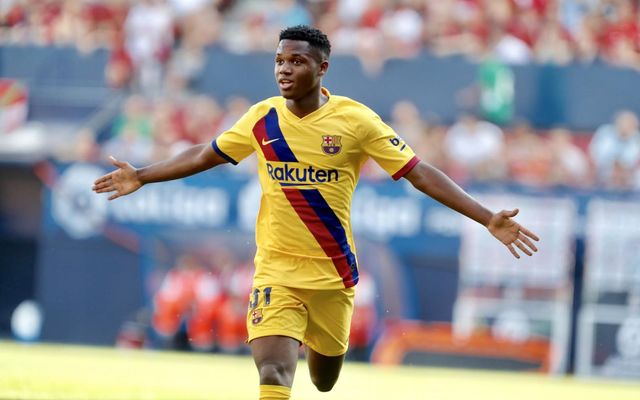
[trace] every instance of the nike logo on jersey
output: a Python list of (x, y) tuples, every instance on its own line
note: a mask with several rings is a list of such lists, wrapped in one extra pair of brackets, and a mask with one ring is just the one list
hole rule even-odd
[(265, 138), (262, 138), (262, 145), (265, 146), (274, 142), (280, 139), (281, 138), (270, 139), (272, 140), (265, 141)]

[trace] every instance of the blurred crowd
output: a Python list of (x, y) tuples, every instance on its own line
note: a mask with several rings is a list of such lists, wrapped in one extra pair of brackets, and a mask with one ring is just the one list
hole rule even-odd
[(92, 160), (97, 160), (109, 154), (116, 155), (138, 165), (162, 160), (175, 155), (193, 144), (209, 142), (220, 133), (230, 128), (249, 109), (250, 103), (245, 97), (232, 97), (222, 105), (212, 97), (204, 95), (187, 96), (179, 98), (163, 97), (152, 99), (134, 93), (124, 101), (121, 113), (115, 117), (110, 125), (106, 127), (103, 141), (98, 136), (98, 142), (92, 141), (95, 136), (94, 132), (87, 132), (85, 144), (76, 148), (74, 154), (70, 154), (70, 158)]
[[(247, 337), (247, 306), (253, 299), (252, 286), (254, 269), (252, 260), (240, 261), (230, 252), (220, 249), (212, 253), (191, 249), (177, 255), (174, 265), (167, 269), (157, 268), (148, 277), (149, 310), (144, 310), (137, 314), (135, 321), (127, 321), (122, 327), (116, 343), (119, 347), (138, 348), (147, 347), (208, 352), (212, 351), (233, 354), (248, 353), (249, 349), (245, 341)], [(355, 299), (350, 335), (350, 349), (348, 357), (352, 359), (368, 360), (368, 355), (375, 336), (379, 318), (376, 301), (377, 289), (373, 279), (369, 274), (363, 273)]]
[[(563, 128), (537, 130), (525, 121), (516, 121), (503, 127), (488, 121), (474, 112), (464, 112), (450, 125), (424, 119), (415, 104), (408, 101), (399, 101), (395, 105), (387, 122), (414, 150), (419, 157), (441, 169), (460, 184), (479, 182), (509, 182), (540, 188), (558, 186), (577, 188), (601, 188), (615, 190), (640, 190), (640, 130), (637, 114), (628, 110), (620, 110), (612, 120), (601, 125), (595, 132), (573, 132)], [(249, 108), (250, 102), (242, 97), (233, 97), (223, 105), (207, 95), (186, 97), (178, 101), (165, 98), (151, 100), (139, 95), (131, 95), (124, 103), (122, 111), (110, 126), (102, 143), (94, 140), (94, 134), (86, 134), (86, 140), (78, 140), (74, 152), (67, 155), (69, 159), (92, 161), (97, 162), (113, 155), (137, 165), (142, 165), (167, 158), (194, 144), (208, 142), (227, 129)], [(362, 172), (365, 179), (383, 179), (387, 174), (373, 162), (368, 162)], [(229, 171), (241, 173), (255, 173), (257, 163), (253, 156)]]
[[(281, 27), (297, 24), (314, 24), (329, 34), (335, 54), (356, 54), (361, 60), (365, 73), (380, 73), (387, 58), (411, 57), (426, 49), (436, 55), (461, 55), (477, 61), (488, 78), (483, 91), (492, 90), (493, 111), (463, 112), (455, 122), (426, 121), (413, 103), (398, 101), (388, 121), (422, 158), (438, 166), (460, 183), (483, 181), (508, 181), (538, 186), (604, 187), (618, 189), (640, 189), (640, 136), (637, 115), (624, 109), (594, 132), (581, 135), (561, 128), (539, 131), (525, 122), (512, 120), (513, 80), (509, 65), (532, 63), (608, 62), (615, 65), (640, 69), (640, 18), (638, 0), (191, 0), (6, 0), (0, 3), (0, 43), (76, 46), (81, 52), (108, 48), (110, 55), (104, 76), (111, 87), (132, 89), (107, 133), (87, 132), (79, 138), (71, 158), (96, 160), (112, 154), (138, 165), (166, 158), (192, 144), (207, 142), (231, 126), (251, 104), (241, 96), (221, 102), (191, 89), (204, 70), (207, 46), (221, 46), (232, 52), (274, 51)], [(486, 96), (476, 94), (475, 100), (462, 100), (461, 110), (480, 109)], [(381, 175), (376, 166), (367, 166), (364, 174), (372, 179)], [(244, 162), (241, 168), (253, 170), (256, 163)]]
[[(478, 182), (510, 182), (538, 188), (558, 186), (577, 188), (603, 188), (613, 190), (640, 190), (640, 133), (637, 115), (628, 110), (620, 110), (612, 121), (601, 125), (594, 134), (574, 132), (561, 128), (546, 130), (537, 130), (525, 121), (517, 121), (507, 126), (501, 127), (483, 119), (473, 112), (463, 112), (451, 126), (426, 122), (421, 116), (416, 106), (410, 102), (402, 101), (396, 104), (389, 124), (413, 147), (418, 156), (443, 170), (458, 183), (463, 184)], [(369, 175), (377, 176), (385, 173), (370, 163)]]
[(640, 69), (640, 16), (638, 0), (138, 0), (4, 0), (0, 5), (0, 42), (51, 45), (73, 45), (84, 51), (100, 48), (109, 48), (112, 55), (106, 76), (113, 86), (124, 86), (134, 81), (144, 87), (156, 85), (161, 80), (173, 89), (187, 86), (202, 70), (204, 62), (203, 50), (210, 45), (220, 45), (233, 52), (272, 51), (276, 47), (278, 31), (284, 27), (297, 24), (314, 24), (329, 34), (335, 54), (356, 54), (361, 60), (366, 72), (380, 71), (387, 58), (412, 57), (424, 49), (440, 55), (461, 55), (480, 60), (490, 52), (507, 64), (591, 62), (602, 61), (629, 68)]
[[(481, 118), (474, 112), (462, 113), (456, 122), (450, 126), (430, 123), (422, 119), (416, 107), (407, 101), (396, 103), (390, 124), (414, 149), (419, 157), (443, 170), (457, 182), (463, 184), (478, 182), (510, 182), (538, 188), (557, 186), (577, 188), (604, 188), (614, 190), (640, 190), (640, 133), (637, 115), (628, 110), (621, 110), (612, 121), (601, 125), (594, 134), (575, 132), (562, 128), (538, 130), (525, 121), (517, 121), (504, 128)], [(384, 173), (372, 164), (368, 174), (376, 176)]]
[(160, 284), (152, 295), (151, 325), (158, 338), (156, 346), (162, 347), (192, 349), (202, 351), (218, 350), (231, 353), (241, 352), (246, 349), (243, 344), (246, 337), (246, 319), (248, 296), (251, 291), (253, 268), (251, 263), (238, 263), (223, 252), (218, 254), (214, 263), (207, 263), (205, 258), (189, 253), (181, 255), (176, 261), (176, 265), (168, 270), (161, 279)]

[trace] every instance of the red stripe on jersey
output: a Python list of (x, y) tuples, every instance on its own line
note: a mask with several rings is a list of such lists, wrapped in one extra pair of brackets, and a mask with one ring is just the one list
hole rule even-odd
[(397, 180), (401, 178), (412, 169), (420, 162), (420, 159), (416, 156), (414, 156), (409, 162), (392, 176), (393, 180)]
[(342, 251), (341, 247), (336, 241), (331, 233), (312, 207), (304, 197), (299, 189), (283, 189), (283, 192), (296, 212), (312, 234), (327, 256), (331, 258), (334, 265), (345, 286), (347, 288), (355, 285), (350, 266), (346, 256)]
[(269, 139), (267, 134), (265, 122), (265, 118), (261, 118), (256, 124), (253, 129), (253, 132), (258, 144), (262, 150), (264, 156), (267, 161), (280, 161), (273, 147), (269, 142)]

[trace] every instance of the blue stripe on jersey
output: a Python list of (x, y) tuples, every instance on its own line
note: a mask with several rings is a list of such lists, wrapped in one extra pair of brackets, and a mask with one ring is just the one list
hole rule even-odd
[(307, 186), (314, 185), (311, 183), (297, 183), (299, 182), (294, 183), (290, 183), (280, 182), (280, 185), (283, 187), (303, 186)]
[(279, 126), (278, 116), (275, 108), (271, 108), (268, 114), (264, 117), (265, 121), (265, 126), (268, 140), (279, 139), (271, 143), (271, 145), (275, 152), (281, 162), (296, 162), (298, 161), (287, 143)]
[(354, 286), (358, 281), (359, 277), (356, 262), (356, 258), (350, 248), (344, 228), (337, 216), (317, 189), (299, 190), (313, 209), (336, 241), (339, 245), (342, 252), (344, 254), (351, 269), (352, 279)]
[(214, 139), (211, 144), (215, 152), (227, 161), (234, 165), (238, 165), (238, 162), (236, 161), (231, 157), (222, 151), (218, 146), (215, 139)]

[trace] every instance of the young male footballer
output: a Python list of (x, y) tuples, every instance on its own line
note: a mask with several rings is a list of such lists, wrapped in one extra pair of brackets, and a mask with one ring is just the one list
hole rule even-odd
[(126, 162), (111, 159), (118, 169), (96, 180), (93, 190), (99, 193), (111, 193), (110, 200), (132, 193), (145, 184), (183, 178), (225, 163), (236, 164), (254, 152), (258, 158), (258, 171), (262, 192), (256, 230), (255, 274), (247, 317), (248, 339), (259, 375), (261, 400), (289, 399), (297, 363), (299, 346), (304, 343), (312, 382), (320, 392), (330, 391), (337, 381), (347, 349), (355, 286), (358, 281), (358, 265), (350, 221), (351, 200), (363, 163), (371, 157), (395, 180), (405, 178), (418, 190), (482, 225), (518, 259), (520, 252), (530, 256), (536, 250), (537, 236), (512, 220), (519, 210), (492, 212), (477, 202), (439, 170), (418, 159), (410, 147), (369, 108), (349, 98), (331, 94), (321, 83), (329, 67), (330, 42), (320, 30), (306, 26), (294, 26), (281, 31), (275, 57), (275, 78), (281, 95), (264, 100), (252, 106), (233, 126), (210, 143), (197, 145), (170, 159), (137, 169)]

